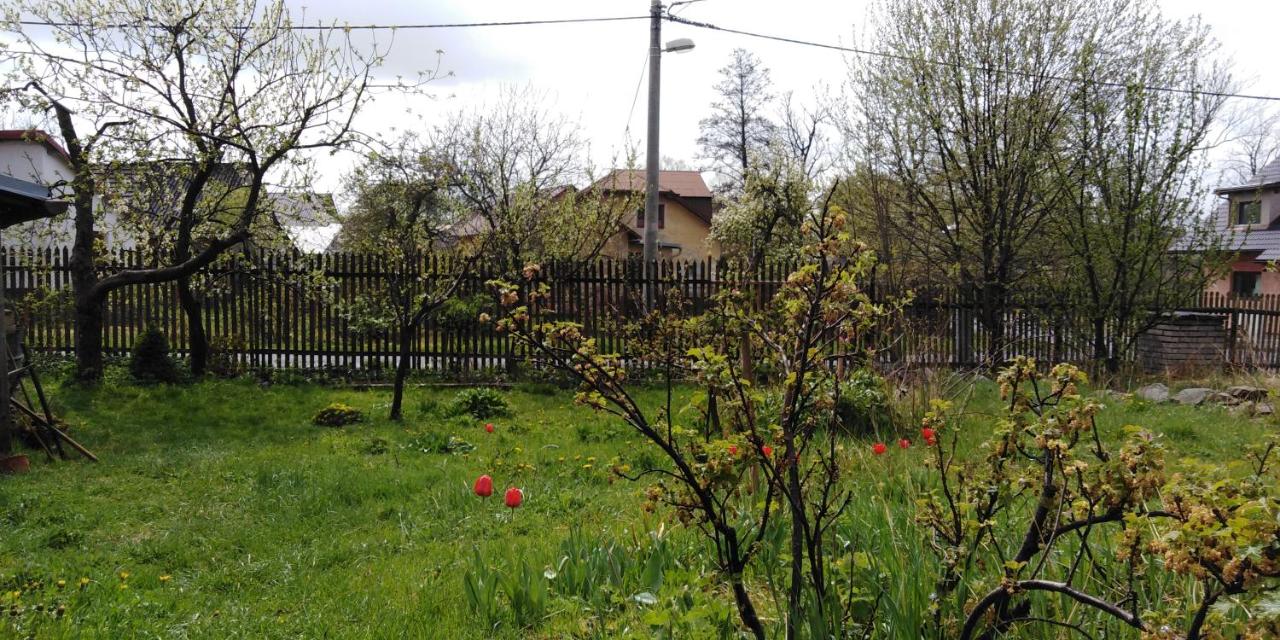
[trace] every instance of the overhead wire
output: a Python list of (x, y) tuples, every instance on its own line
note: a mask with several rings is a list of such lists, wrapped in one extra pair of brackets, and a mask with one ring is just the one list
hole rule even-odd
[[(648, 14), (634, 16), (615, 16), (555, 19), (473, 22), (445, 23), (368, 24), (332, 24), (288, 25), (287, 29), (300, 31), (317, 30), (329, 31), (340, 30), (346, 31), (367, 30), (411, 30), (517, 26), (526, 26), (599, 23), (649, 19)], [(137, 24), (95, 24), (91, 23), (25, 20), (20, 20), (16, 23), (26, 26), (61, 27), (88, 27), (121, 29), (128, 28), (137, 28)], [(150, 25), (158, 29), (164, 29), (163, 25)], [(249, 29), (248, 24), (236, 28)]]
[(665, 14), (664, 19), (671, 22), (702, 29), (785, 43), (831, 50), (858, 55), (885, 58), (914, 63), (923, 62), (927, 64), (990, 73), (1001, 73), (1075, 84), (1085, 84), (1124, 89), (1138, 87), (1152, 91), (1198, 96), (1280, 102), (1280, 96), (1246, 94), (1193, 88), (1158, 86), (1099, 80), (1086, 80), (1048, 74), (1041, 74), (928, 59), (922, 59), (891, 53), (750, 31), (720, 26), (715, 24), (687, 19), (671, 14)]

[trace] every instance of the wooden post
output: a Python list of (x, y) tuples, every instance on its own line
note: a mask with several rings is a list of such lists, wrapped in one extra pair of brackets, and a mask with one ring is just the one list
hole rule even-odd
[[(9, 406), (10, 390), (9, 385), (8, 318), (5, 308), (5, 291), (7, 283), (5, 277), (4, 261), (0, 259), (0, 365), (3, 369), (0, 379), (0, 456), (8, 456), (13, 450), (13, 427), (10, 419)], [(0, 247), (3, 247), (2, 238), (0, 238)]]

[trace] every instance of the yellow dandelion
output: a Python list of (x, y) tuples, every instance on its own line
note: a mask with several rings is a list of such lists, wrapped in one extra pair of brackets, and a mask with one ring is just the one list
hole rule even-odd
[(166, 575), (162, 575), (158, 578), (160, 582), (165, 583), (170, 581), (172, 577), (171, 575), (165, 574)]
[(66, 581), (62, 579), (58, 579), (60, 580), (57, 580), (56, 584), (59, 589), (64, 588), (66, 585)]
[(87, 577), (82, 577), (79, 581), (79, 586), (82, 588), (90, 584), (91, 580)]
[(127, 583), (122, 583), (118, 586), (120, 590), (127, 590), (129, 587)]
[(130, 572), (126, 571), (120, 571), (119, 576), (120, 580), (126, 580), (131, 576)]

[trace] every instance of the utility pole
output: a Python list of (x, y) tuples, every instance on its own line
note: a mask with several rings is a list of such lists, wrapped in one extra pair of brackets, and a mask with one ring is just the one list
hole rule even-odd
[[(652, 0), (650, 12), (649, 84), (646, 165), (646, 182), (643, 245), (644, 272), (646, 281), (656, 276), (659, 198), (659, 134), (661, 41), (662, 4), (660, 0)], [(646, 282), (645, 290), (646, 308), (651, 310), (654, 305), (652, 283)]]

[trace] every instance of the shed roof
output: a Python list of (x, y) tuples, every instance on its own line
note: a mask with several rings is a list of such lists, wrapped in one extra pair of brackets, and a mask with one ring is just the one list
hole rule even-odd
[(55, 215), (65, 211), (68, 206), (66, 202), (52, 198), (49, 187), (42, 185), (0, 174), (0, 228), (5, 228), (25, 222)]

